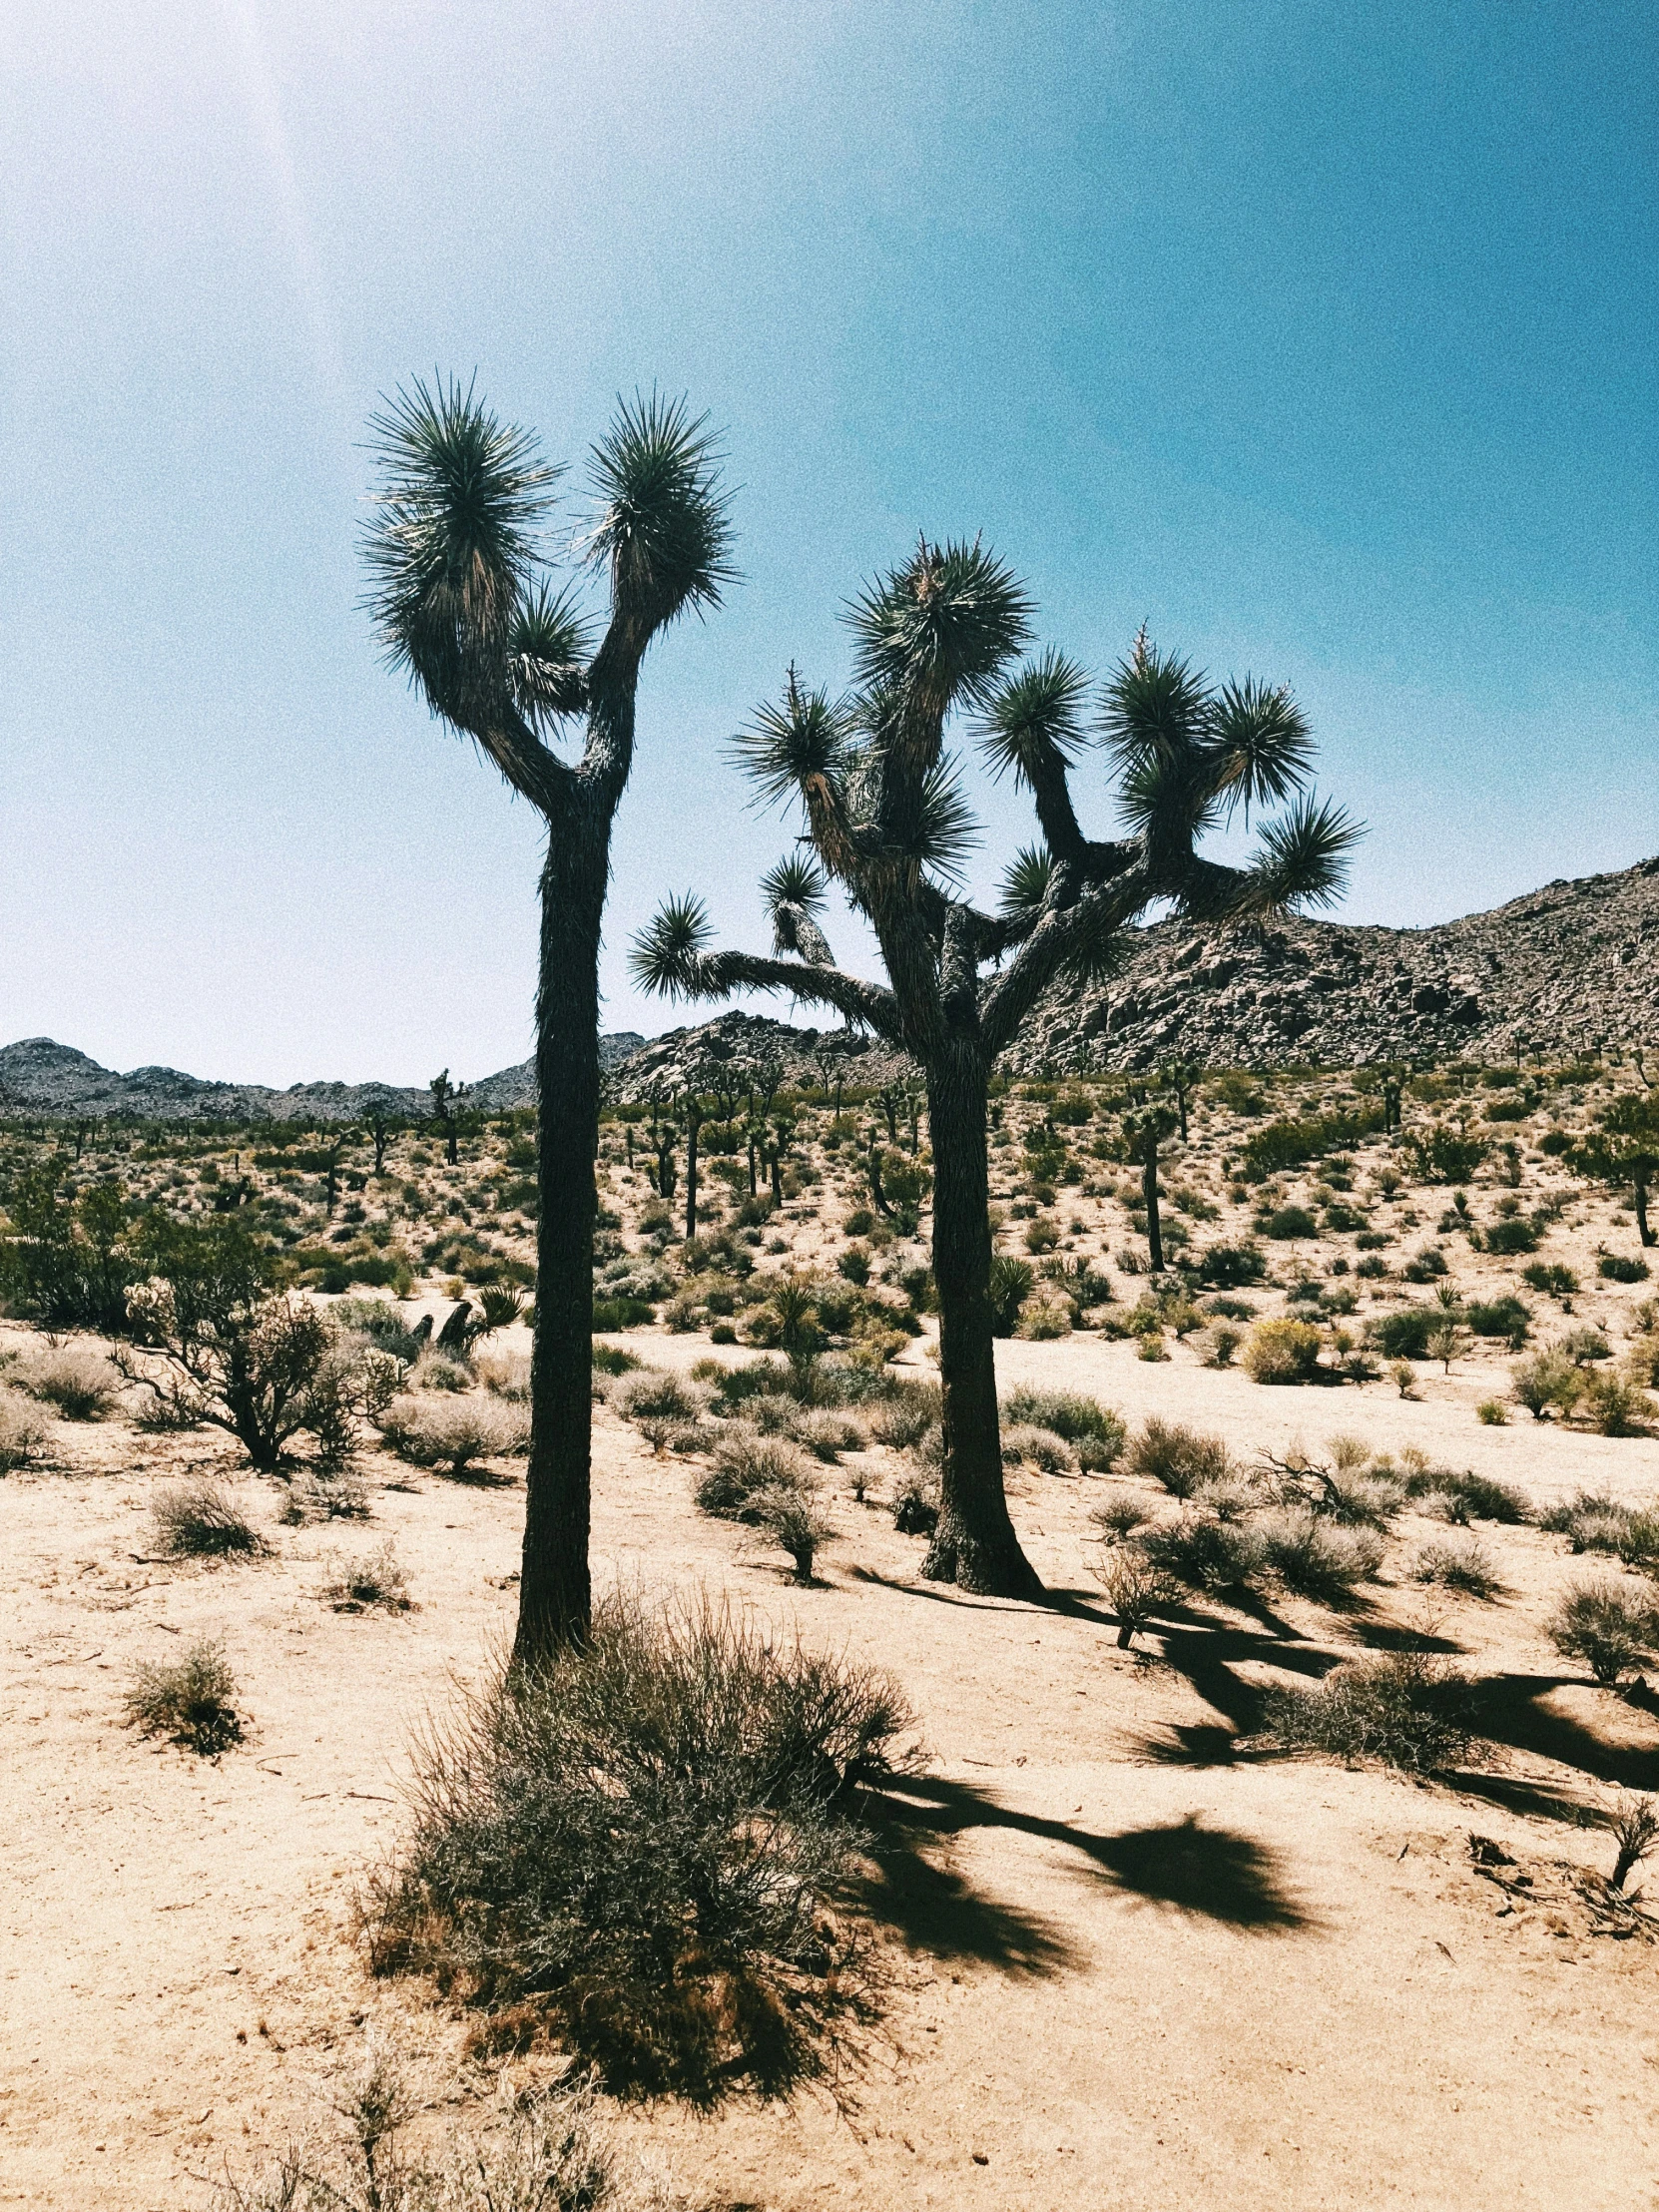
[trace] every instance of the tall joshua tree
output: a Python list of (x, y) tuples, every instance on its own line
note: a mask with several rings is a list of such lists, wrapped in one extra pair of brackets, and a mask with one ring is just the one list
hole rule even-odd
[[(1010, 571), (978, 544), (921, 545), (909, 561), (875, 580), (851, 606), (855, 683), (842, 699), (803, 685), (792, 669), (780, 703), (763, 707), (737, 747), (763, 801), (800, 804), (814, 867), (798, 868), (792, 897), (771, 901), (778, 941), (821, 912), (830, 877), (874, 927), (887, 981), (867, 982), (807, 951), (768, 957), (712, 949), (704, 905), (691, 893), (669, 900), (634, 945), (634, 974), (667, 995), (714, 999), (739, 988), (777, 989), (833, 1008), (914, 1055), (925, 1076), (934, 1164), (933, 1257), (939, 1300), (945, 1457), (941, 1515), (924, 1571), (975, 1590), (1019, 1596), (1040, 1588), (1015, 1536), (1003, 1494), (993, 1357), (986, 1140), (987, 1085), (993, 1063), (1055, 979), (1105, 973), (1125, 927), (1155, 899), (1213, 925), (1336, 896), (1356, 828), (1336, 809), (1305, 796), (1314, 750), (1305, 720), (1286, 691), (1245, 681), (1214, 690), (1182, 660), (1160, 654), (1142, 637), (1105, 686), (1091, 718), (1085, 672), (1054, 651), (1014, 667), (1031, 631), (1031, 604)], [(1010, 866), (999, 912), (979, 912), (959, 890), (959, 866), (973, 824), (945, 743), (951, 718), (971, 714), (986, 766), (1030, 791), (1043, 839)], [(1072, 802), (1069, 774), (1090, 739), (1108, 747), (1129, 834), (1103, 842), (1084, 837)], [(1234, 811), (1295, 800), (1243, 870), (1202, 858), (1198, 839)]]
[[(590, 458), (596, 511), (580, 551), (608, 585), (609, 613), (595, 650), (572, 588), (555, 586), (538, 541), (561, 471), (540, 461), (533, 440), (453, 384), (402, 390), (372, 423), (380, 486), (364, 549), (372, 579), (369, 604), (391, 664), (406, 671), (436, 716), (475, 745), (546, 823), (536, 1009), (539, 1223), (531, 1432), (516, 1663), (533, 1663), (585, 1632), (590, 1617), (591, 1268), (599, 1094), (597, 967), (613, 821), (631, 770), (639, 668), (653, 639), (686, 611), (713, 608), (731, 577), (729, 509), (707, 427), (678, 399), (624, 402)], [(556, 749), (568, 732), (572, 758)]]

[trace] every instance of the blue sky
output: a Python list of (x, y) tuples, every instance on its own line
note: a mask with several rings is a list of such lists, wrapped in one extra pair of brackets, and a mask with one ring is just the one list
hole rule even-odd
[[(785, 826), (751, 816), (723, 743), (792, 659), (831, 680), (846, 666), (836, 611), (860, 578), (928, 534), (984, 533), (1036, 592), (1043, 635), (1104, 672), (1141, 622), (1212, 670), (1290, 679), (1323, 740), (1322, 783), (1371, 824), (1345, 911), (1354, 920), (1424, 923), (1659, 850), (1656, 625), (1659, 20), (1649, 4), (1450, 0), (1363, 9), (1295, 0), (867, 4), (533, 0), (53, 0), (0, 40), (0, 492), (7, 680), (0, 696), (0, 1039), (48, 1032), (122, 1068), (149, 1060), (245, 1079), (478, 1076), (528, 1051), (538, 839), (531, 815), (378, 664), (358, 602), (364, 418), (400, 378), (458, 370), (577, 469), (620, 389), (683, 389), (725, 429), (745, 580), (719, 615), (669, 634), (647, 665), (636, 773), (619, 822), (605, 969), (608, 1026), (662, 1028), (679, 1018), (630, 994), (626, 942), (665, 888), (704, 888), (727, 941), (760, 942), (754, 878), (787, 844)], [(1030, 829), (1011, 793), (983, 790), (985, 886)], [(1080, 773), (1085, 817), (1110, 820), (1103, 768)]]

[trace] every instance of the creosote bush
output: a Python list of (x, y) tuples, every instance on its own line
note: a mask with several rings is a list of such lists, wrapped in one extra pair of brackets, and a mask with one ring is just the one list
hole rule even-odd
[(1373, 1654), (1342, 1664), (1316, 1688), (1288, 1687), (1267, 1694), (1264, 1739), (1284, 1749), (1317, 1751), (1346, 1759), (1375, 1758), (1408, 1773), (1431, 1773), (1455, 1764), (1466, 1755), (1473, 1737), (1473, 1693), (1467, 1677), (1435, 1655), (1414, 1651)]
[(833, 1907), (862, 1844), (854, 1819), (860, 1791), (890, 1773), (909, 1712), (887, 1676), (772, 1638), (760, 1626), (713, 1607), (655, 1611), (616, 1596), (597, 1608), (589, 1641), (535, 1670), (515, 1670), (466, 1702), (418, 1748), (413, 1830), (400, 1858), (376, 1884), (364, 1917), (374, 1970), (429, 1972), (449, 1995), (509, 2019), (519, 2037), (527, 2005), (618, 2094), (679, 2095), (705, 2110), (748, 2090), (767, 2097), (831, 2074), (874, 2007), (869, 1955)]
[(269, 1547), (226, 1491), (205, 1479), (191, 1479), (161, 1490), (151, 1505), (152, 1540), (159, 1555), (172, 1558), (203, 1557), (259, 1556)]
[(1077, 1465), (1085, 1472), (1110, 1472), (1123, 1450), (1128, 1432), (1118, 1413), (1085, 1393), (1022, 1387), (1011, 1392), (1002, 1402), (1002, 1419), (1009, 1424), (1030, 1424), (1052, 1432), (1075, 1447)]
[(222, 1646), (209, 1638), (191, 1643), (176, 1660), (141, 1663), (125, 1698), (126, 1720), (146, 1735), (163, 1735), (202, 1755), (214, 1757), (242, 1739), (242, 1722), (232, 1703), (238, 1688)]
[(1252, 1380), (1262, 1384), (1291, 1385), (1309, 1383), (1316, 1379), (1322, 1340), (1318, 1329), (1307, 1323), (1287, 1319), (1258, 1322), (1245, 1346), (1241, 1361)]
[(1224, 1438), (1204, 1434), (1187, 1426), (1150, 1416), (1129, 1448), (1125, 1471), (1158, 1481), (1171, 1495), (1187, 1499), (1200, 1484), (1222, 1479), (1232, 1471), (1231, 1456)]

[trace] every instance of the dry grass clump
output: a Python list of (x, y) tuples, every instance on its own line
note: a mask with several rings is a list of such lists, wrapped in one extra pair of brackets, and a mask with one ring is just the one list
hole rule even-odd
[(1231, 1455), (1224, 1438), (1204, 1434), (1181, 1423), (1170, 1422), (1155, 1416), (1149, 1418), (1129, 1448), (1125, 1471), (1158, 1481), (1172, 1496), (1188, 1499), (1201, 1484), (1220, 1480), (1234, 1473)]
[(712, 1606), (655, 1612), (618, 1597), (598, 1607), (588, 1642), (537, 1671), (505, 1674), (418, 1747), (414, 1830), (400, 1859), (375, 1885), (365, 1918), (374, 1970), (430, 1972), (445, 1992), (496, 2014), (521, 2039), (527, 2009), (619, 2093), (681, 2096), (706, 2109), (745, 2091), (772, 2096), (830, 2072), (874, 2002), (867, 1953), (833, 1908), (862, 1844), (853, 1819), (860, 1788), (888, 1774), (909, 1712), (887, 1676), (806, 1651)]
[(1110, 1549), (1096, 1572), (1118, 1624), (1117, 1644), (1120, 1649), (1132, 1649), (1133, 1638), (1180, 1599), (1178, 1582), (1136, 1545)]
[(1435, 1655), (1414, 1651), (1377, 1653), (1342, 1664), (1316, 1688), (1288, 1687), (1268, 1693), (1263, 1740), (1282, 1749), (1316, 1751), (1347, 1759), (1374, 1758), (1408, 1773), (1428, 1774), (1455, 1764), (1466, 1756), (1473, 1738), (1472, 1686), (1465, 1676)]
[(800, 1417), (794, 1432), (797, 1440), (818, 1459), (830, 1464), (836, 1463), (843, 1452), (860, 1450), (867, 1444), (868, 1438), (862, 1423), (847, 1412), (830, 1407), (810, 1409)]
[(459, 1361), (439, 1352), (426, 1352), (417, 1360), (404, 1379), (407, 1390), (455, 1394), (464, 1393), (472, 1387), (474, 1376), (470, 1368)]
[(321, 1594), (339, 1612), (360, 1612), (377, 1609), (400, 1613), (412, 1609), (406, 1573), (397, 1558), (391, 1538), (363, 1557), (338, 1563), (332, 1577), (322, 1585)]
[(815, 1490), (809, 1488), (786, 1485), (752, 1494), (744, 1517), (769, 1534), (791, 1559), (797, 1585), (812, 1586), (818, 1550), (835, 1534), (834, 1526), (822, 1511)]
[(707, 1388), (673, 1374), (647, 1369), (640, 1369), (621, 1378), (610, 1392), (610, 1405), (623, 1417), (638, 1422), (647, 1417), (684, 1422), (695, 1420), (710, 1402)]
[(1420, 1546), (1409, 1568), (1411, 1579), (1423, 1584), (1434, 1585), (1482, 1600), (1490, 1600), (1498, 1594), (1501, 1584), (1489, 1554), (1475, 1537), (1465, 1536), (1460, 1538), (1434, 1539)]
[(19, 1391), (0, 1385), (0, 1475), (28, 1464), (45, 1441), (49, 1432), (48, 1423), (31, 1400)]
[(436, 2165), (416, 2158), (404, 2149), (403, 2134), (420, 2105), (398, 2066), (383, 2053), (371, 2050), (363, 2070), (333, 2100), (338, 2124), (328, 2135), (317, 2129), (285, 2148), (267, 2171), (246, 2181), (228, 2172), (217, 2193), (222, 2212), (673, 2212), (682, 2200), (670, 2196), (662, 2180), (625, 2157), (611, 2139), (592, 2088), (579, 2082), (526, 2092), (503, 2084), (492, 2117), (482, 2129), (446, 2127)]
[(152, 1502), (150, 1518), (154, 1551), (169, 1558), (259, 1556), (270, 1548), (227, 1492), (206, 1479), (191, 1479), (163, 1489)]
[(1546, 1633), (1562, 1656), (1583, 1660), (1596, 1683), (1611, 1688), (1650, 1657), (1659, 1643), (1659, 1616), (1651, 1590), (1636, 1588), (1607, 1576), (1570, 1588), (1547, 1625)]
[(34, 1397), (53, 1405), (62, 1418), (77, 1421), (103, 1420), (118, 1404), (123, 1381), (109, 1359), (90, 1345), (71, 1343), (54, 1348), (46, 1347), (27, 1356), (16, 1366), (15, 1381)]
[(146, 1735), (163, 1735), (204, 1756), (215, 1756), (241, 1740), (244, 1726), (232, 1703), (238, 1688), (221, 1644), (204, 1638), (188, 1646), (176, 1660), (141, 1663), (125, 1696), (125, 1720)]
[(1120, 1456), (1127, 1440), (1127, 1426), (1116, 1412), (1086, 1393), (1023, 1387), (1012, 1391), (1002, 1402), (1002, 1417), (1011, 1424), (1030, 1424), (1053, 1432), (1074, 1447), (1078, 1466), (1085, 1472), (1110, 1472)]
[(1101, 1532), (1101, 1540), (1110, 1545), (1122, 1544), (1138, 1530), (1146, 1526), (1149, 1516), (1141, 1499), (1133, 1493), (1125, 1491), (1109, 1497), (1091, 1509), (1089, 1518)]
[(466, 1478), (481, 1461), (522, 1453), (528, 1442), (528, 1420), (522, 1409), (488, 1396), (406, 1395), (394, 1399), (380, 1415), (379, 1426), (396, 1454), (413, 1464), (437, 1469), (458, 1480)]
[(1001, 1453), (1004, 1464), (1029, 1464), (1046, 1473), (1070, 1472), (1074, 1464), (1072, 1451), (1065, 1438), (1051, 1428), (1031, 1422), (1011, 1422), (1002, 1430)]
[(1493, 1477), (1472, 1471), (1420, 1465), (1408, 1472), (1405, 1482), (1406, 1494), (1421, 1504), (1423, 1511), (1435, 1513), (1455, 1525), (1465, 1525), (1480, 1518), (1507, 1525), (1525, 1525), (1533, 1518), (1531, 1506), (1521, 1491)]
[(893, 1449), (913, 1449), (930, 1428), (940, 1421), (943, 1394), (938, 1383), (904, 1382), (898, 1383), (891, 1394), (872, 1404), (867, 1417), (870, 1432), (876, 1441)]
[(503, 1352), (480, 1353), (473, 1362), (478, 1380), (490, 1393), (515, 1404), (523, 1404), (529, 1401), (531, 1363), (528, 1356)]
[(1294, 1594), (1338, 1606), (1350, 1599), (1357, 1584), (1376, 1577), (1382, 1563), (1382, 1544), (1370, 1528), (1345, 1526), (1315, 1511), (1293, 1508), (1265, 1517), (1259, 1532), (1265, 1563)]

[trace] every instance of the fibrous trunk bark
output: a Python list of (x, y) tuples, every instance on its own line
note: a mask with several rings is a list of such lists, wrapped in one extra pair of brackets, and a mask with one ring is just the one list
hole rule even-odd
[(600, 1086), (598, 1048), (598, 951), (608, 864), (607, 824), (580, 818), (552, 829), (543, 876), (536, 1056), (539, 1105), (537, 1318), (531, 1374), (531, 1431), (515, 1666), (543, 1662), (562, 1646), (585, 1637), (591, 1616), (589, 1545), (591, 1464), (592, 1243), (597, 1202), (595, 1176)]
[(1142, 1182), (1148, 1225), (1149, 1258), (1151, 1271), (1154, 1275), (1163, 1273), (1164, 1263), (1159, 1208), (1157, 1151), (1153, 1149), (1144, 1165)]
[(696, 1237), (697, 1227), (699, 1144), (701, 1116), (694, 1107), (689, 1106), (687, 1114), (687, 1170), (685, 1223), (688, 1242)]
[(1639, 1174), (1635, 1179), (1634, 1194), (1634, 1208), (1640, 1243), (1643, 1248), (1651, 1248), (1655, 1242), (1655, 1234), (1650, 1226), (1648, 1209), (1649, 1187), (1646, 1177)]
[(1008, 1513), (1003, 1483), (989, 1289), (991, 1252), (986, 1145), (987, 1072), (975, 1046), (954, 1045), (928, 1071), (928, 1100), (934, 1164), (933, 1267), (939, 1302), (944, 1457), (940, 1518), (921, 1571), (928, 1577), (976, 1592), (1019, 1598), (1040, 1597), (1041, 1583), (1022, 1552)]

